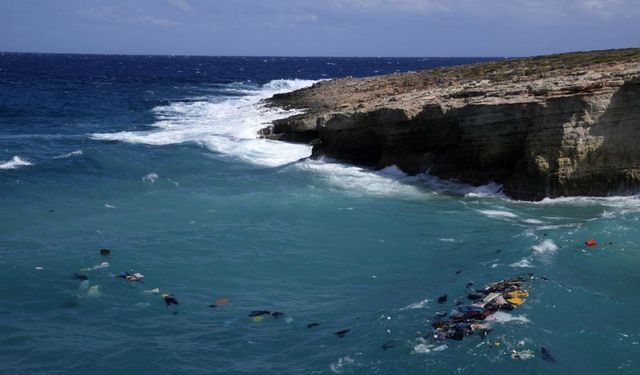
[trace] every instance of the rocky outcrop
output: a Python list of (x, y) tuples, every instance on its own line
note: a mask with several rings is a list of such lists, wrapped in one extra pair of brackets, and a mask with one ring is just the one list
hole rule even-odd
[(471, 184), (502, 183), (505, 193), (517, 199), (534, 200), (557, 196), (631, 194), (640, 192), (640, 49), (630, 49), (568, 54), (502, 61), (359, 79), (350, 78), (321, 82), (310, 88), (275, 96), (267, 101), (268, 105), (306, 110), (303, 114), (274, 122), (273, 126), (262, 130), (263, 137), (298, 142), (313, 142), (313, 157), (329, 157), (378, 168), (395, 165), (409, 174), (428, 173), (446, 179), (452, 179)]

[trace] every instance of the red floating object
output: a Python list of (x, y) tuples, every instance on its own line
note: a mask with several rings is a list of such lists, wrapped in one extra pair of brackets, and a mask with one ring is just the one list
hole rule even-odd
[(595, 246), (597, 245), (597, 241), (593, 239), (589, 239), (585, 241), (586, 246), (593, 247), (591, 246)]

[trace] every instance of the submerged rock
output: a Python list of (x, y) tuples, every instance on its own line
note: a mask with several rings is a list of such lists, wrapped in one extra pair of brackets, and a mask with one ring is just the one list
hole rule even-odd
[(267, 101), (268, 105), (306, 110), (301, 114), (278, 121), (260, 134), (266, 138), (309, 143), (313, 144), (313, 156), (317, 158), (325, 156), (377, 168), (395, 165), (408, 174), (428, 173), (440, 177), (477, 185), (496, 182), (504, 185), (504, 193), (516, 199), (537, 200), (547, 197), (582, 195), (596, 196), (636, 193), (640, 188), (640, 145), (636, 140), (640, 132), (640, 48), (574, 53), (508, 60), (358, 79), (348, 78), (320, 82), (309, 88), (275, 96)]

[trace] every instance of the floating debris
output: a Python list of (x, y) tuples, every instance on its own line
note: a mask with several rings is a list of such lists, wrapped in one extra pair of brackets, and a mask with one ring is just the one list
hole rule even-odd
[[(521, 276), (492, 283), (486, 285), (484, 289), (479, 289), (466, 297), (474, 302), (470, 305), (458, 306), (450, 316), (449, 319), (441, 320), (444, 316), (438, 316), (438, 319), (432, 322), (433, 336), (436, 339), (441, 339), (462, 340), (465, 336), (473, 334), (478, 334), (485, 337), (491, 330), (491, 325), (483, 322), (485, 319), (500, 310), (512, 310), (518, 306), (525, 302), (525, 297), (529, 297), (529, 293), (523, 289), (525, 282), (533, 276), (531, 274), (529, 277)], [(438, 301), (444, 300), (445, 295), (439, 298)]]
[(87, 291), (87, 295), (91, 297), (95, 297), (100, 296), (99, 285), (91, 285)]
[(253, 310), (249, 315), (249, 317), (253, 317), (267, 315), (271, 315), (275, 318), (277, 319), (280, 317), (285, 315), (285, 313), (274, 311), (274, 312), (267, 310)]
[(170, 307), (172, 304), (179, 305), (179, 303), (176, 298), (175, 295), (169, 293), (165, 293), (161, 295), (167, 307)]
[(343, 329), (345, 330), (341, 330), (333, 333), (336, 335), (340, 338), (342, 338), (352, 330), (350, 329)]
[(540, 349), (541, 355), (542, 355), (542, 359), (548, 362), (555, 363), (555, 359), (551, 353), (549, 349), (544, 346), (543, 345)]
[(103, 262), (99, 264), (92, 267), (86, 268), (82, 268), (78, 271), (82, 272), (86, 272), (99, 269), (107, 268), (111, 265), (107, 262)]
[(391, 348), (395, 347), (394, 342), (393, 340), (382, 345), (380, 348), (385, 351)]
[(535, 358), (535, 355), (533, 351), (529, 350), (524, 350), (520, 351), (512, 350), (511, 356), (513, 359), (526, 360), (530, 359)]
[(120, 272), (117, 276), (118, 278), (122, 278), (128, 281), (133, 282), (139, 282), (143, 281), (144, 277), (144, 275), (140, 273), (136, 272)]
[(111, 250), (107, 248), (103, 248), (99, 250), (101, 255), (106, 257), (110, 256), (111, 252)]

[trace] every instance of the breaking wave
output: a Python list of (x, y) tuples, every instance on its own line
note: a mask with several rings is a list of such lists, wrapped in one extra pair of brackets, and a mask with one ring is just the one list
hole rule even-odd
[(11, 170), (16, 169), (23, 166), (29, 166), (33, 165), (32, 163), (28, 161), (23, 159), (16, 155), (11, 160), (4, 162), (0, 162), (0, 170)]

